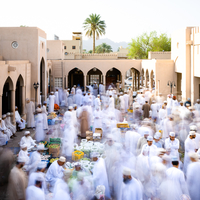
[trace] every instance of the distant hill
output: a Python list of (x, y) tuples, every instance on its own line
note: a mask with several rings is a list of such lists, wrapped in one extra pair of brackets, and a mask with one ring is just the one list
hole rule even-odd
[[(123, 48), (127, 48), (128, 47), (128, 43), (124, 42), (118, 42), (118, 43), (111, 40), (107, 38), (104, 39), (102, 39), (96, 40), (95, 45), (96, 46), (101, 45), (99, 44), (105, 43), (111, 46), (114, 53), (115, 52), (116, 52), (121, 45)], [(92, 50), (93, 46), (93, 42), (92, 37), (91, 39), (85, 40), (83, 40), (83, 49), (86, 49), (87, 51)]]

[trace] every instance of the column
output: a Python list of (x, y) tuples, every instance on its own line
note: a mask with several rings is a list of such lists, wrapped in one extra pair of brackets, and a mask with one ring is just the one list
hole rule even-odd
[(121, 73), (121, 79), (122, 87), (124, 90), (124, 77)]
[[(22, 96), (21, 94), (22, 102), (22, 116), (26, 115), (25, 114), (25, 86), (22, 86), (21, 90), (22, 88)], [(43, 97), (42, 100), (43, 101)], [(42, 103), (43, 103), (44, 102), (42, 102)]]
[(2, 95), (0, 95), (0, 118), (2, 118)]
[(145, 79), (145, 88), (147, 88), (147, 73), (146, 72), (144, 73)]
[(151, 91), (152, 87), (152, 82), (151, 73), (149, 73), (149, 88)]
[(135, 87), (135, 91), (137, 91), (137, 77), (136, 70), (134, 70), (134, 77)]
[(132, 90), (135, 91), (134, 80), (134, 72), (131, 68), (132, 80)]
[(138, 77), (138, 90), (140, 90), (140, 73), (139, 72), (137, 73)]
[(68, 76), (66, 76), (65, 79), (66, 83), (65, 81), (66, 88), (68, 88)]
[(13, 124), (15, 124), (15, 90), (11, 90), (11, 111), (13, 114), (11, 119)]
[(144, 74), (142, 74), (141, 77), (141, 87), (143, 87), (143, 80)]
[(88, 75), (84, 76), (84, 90), (86, 91), (87, 78), (87, 76)]
[(105, 86), (106, 88), (106, 75), (102, 75), (103, 79), (103, 83)]

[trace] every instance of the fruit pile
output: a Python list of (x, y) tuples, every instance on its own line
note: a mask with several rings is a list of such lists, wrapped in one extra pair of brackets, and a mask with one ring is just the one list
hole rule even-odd
[(48, 119), (53, 119), (57, 117), (56, 113), (55, 112), (51, 112), (48, 116)]
[(51, 158), (50, 161), (50, 163), (52, 163), (60, 158)]
[(54, 148), (52, 149), (56, 148), (55, 149), (61, 146), (58, 144), (52, 144), (47, 146), (49, 147), (47, 148)]

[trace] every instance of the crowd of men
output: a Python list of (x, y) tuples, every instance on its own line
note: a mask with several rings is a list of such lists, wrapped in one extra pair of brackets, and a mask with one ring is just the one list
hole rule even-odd
[[(53, 192), (53, 199), (91, 200), (96, 199), (135, 200), (178, 200), (183, 199), (200, 200), (200, 164), (199, 160), (200, 152), (200, 100), (197, 100), (192, 107), (190, 99), (185, 102), (179, 101), (172, 93), (165, 98), (160, 93), (157, 97), (154, 92), (148, 89), (144, 89), (137, 92), (133, 99), (133, 92), (131, 88), (123, 91), (118, 87), (109, 86), (106, 91), (103, 84), (97, 85), (95, 82), (93, 86), (88, 86), (88, 91), (83, 93), (81, 89), (75, 86), (70, 89), (58, 89), (50, 94), (48, 102), (44, 102), (43, 107), (40, 104), (36, 110), (37, 115), (35, 123), (33, 112), (35, 112), (33, 103), (27, 99), (26, 108), (26, 119), (27, 127), (36, 128), (35, 133), (35, 142), (32, 138), (29, 131), (25, 131), (24, 135), (21, 139), (20, 143), (21, 149), (18, 156), (16, 166), (10, 171), (8, 193), (10, 199), (36, 199), (40, 200), (47, 199), (48, 193)], [(78, 137), (85, 138), (88, 130), (95, 132), (96, 127), (103, 129), (103, 136), (102, 141), (105, 145), (104, 154), (104, 158), (100, 158), (96, 161), (91, 175), (77, 163), (73, 172), (73, 179), (64, 182), (66, 173), (63, 167), (68, 159), (70, 158), (74, 149), (74, 143), (78, 142)], [(50, 166), (46, 172), (44, 162), (41, 162), (41, 155), (45, 149), (43, 144), (36, 144), (45, 139), (45, 129), (49, 129), (47, 122), (47, 114), (53, 112), (55, 104), (67, 107), (67, 111), (64, 113), (62, 123), (65, 126), (60, 130), (62, 142), (61, 151), (61, 157)], [(12, 137), (16, 131), (8, 119), (9, 123), (3, 123), (5, 115), (1, 121), (1, 133), (6, 136), (5, 141)], [(15, 117), (20, 129), (24, 128), (24, 121), (15, 112)], [(130, 124), (130, 128), (122, 130), (116, 127), (118, 123)], [(27, 149), (30, 149), (37, 146), (37, 150), (29, 157)], [(27, 188), (26, 178), (21, 168), (25, 168), (28, 173), (28, 186)]]

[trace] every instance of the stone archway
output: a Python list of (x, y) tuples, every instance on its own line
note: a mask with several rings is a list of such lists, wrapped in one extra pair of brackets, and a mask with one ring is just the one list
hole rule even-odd
[(11, 92), (13, 89), (13, 82), (9, 76), (5, 82), (3, 89), (2, 102), (2, 114), (6, 114), (8, 112), (12, 112), (12, 106), (11, 102), (14, 101), (11, 96)]
[(21, 75), (19, 75), (19, 76), (16, 83), (15, 98), (15, 106), (19, 107), (18, 108), (18, 111), (20, 115), (22, 114), (23, 106), (23, 91), (24, 81)]
[(95, 82), (98, 84), (103, 83), (103, 75), (101, 71), (95, 67), (96, 68), (94, 68), (89, 71), (88, 71), (87, 75), (87, 79), (86, 83), (87, 85), (91, 85)]
[(45, 68), (45, 62), (43, 56), (40, 63), (40, 87), (39, 85), (40, 89), (41, 97), (41, 102), (45, 101), (44, 100), (45, 94), (45, 81), (46, 83), (45, 79), (46, 81), (45, 75), (46, 75), (45, 71), (46, 73)]
[(114, 85), (116, 88), (116, 85), (117, 81), (121, 81), (122, 80), (121, 78), (122, 74), (121, 73), (118, 69), (114, 68), (112, 68), (108, 70), (106, 74), (106, 89), (108, 89), (109, 85)]
[(71, 89), (75, 84), (78, 88), (79, 85), (81, 89), (84, 90), (84, 76), (83, 72), (79, 69), (77, 68), (75, 68), (71, 70), (68, 74), (68, 88), (70, 88)]

